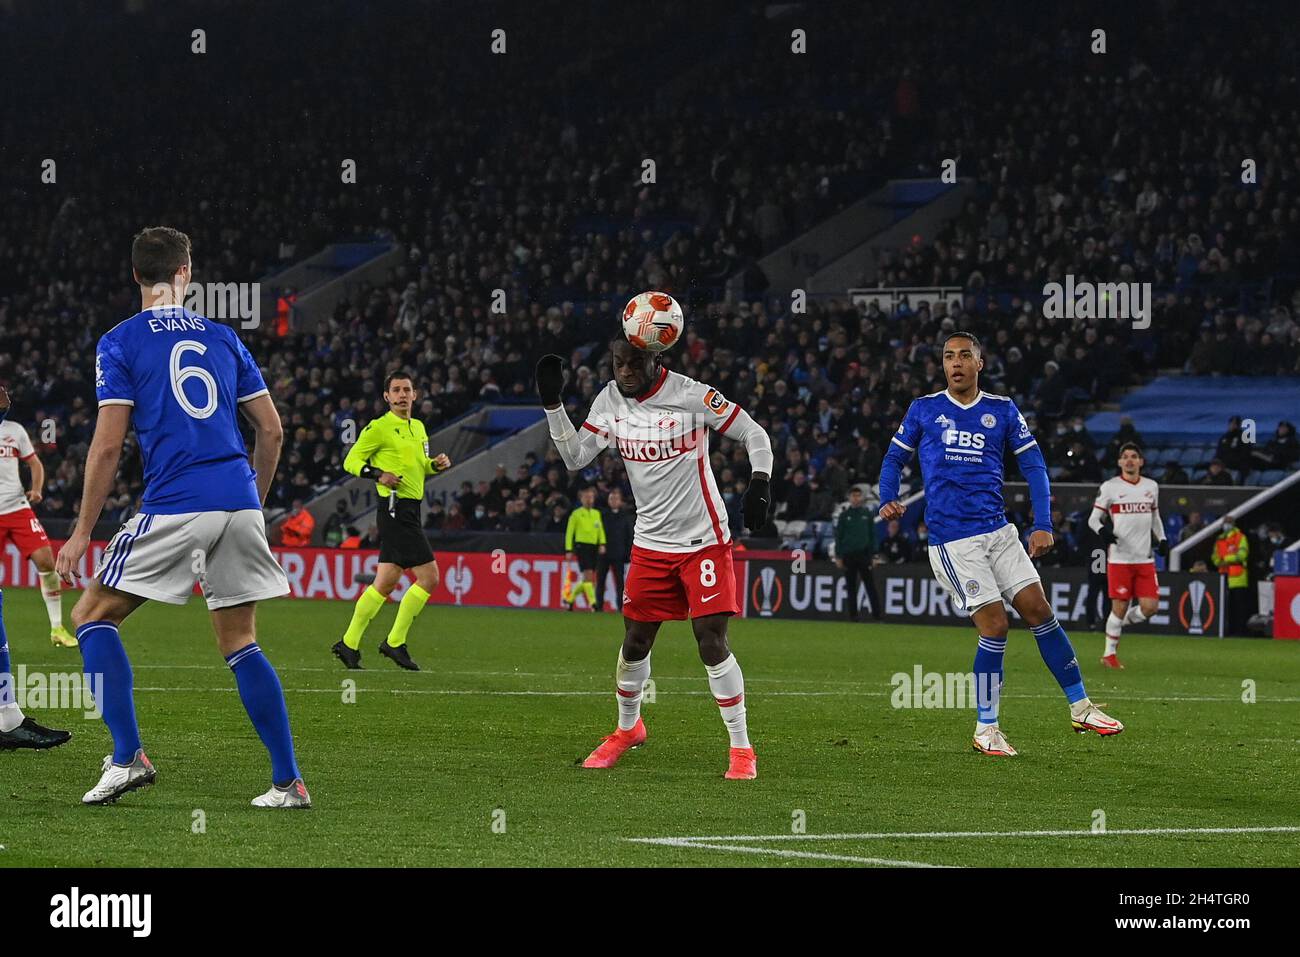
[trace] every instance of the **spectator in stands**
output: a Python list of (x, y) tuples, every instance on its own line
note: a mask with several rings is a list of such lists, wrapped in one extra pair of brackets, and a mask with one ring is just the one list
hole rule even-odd
[(371, 549), (379, 549), (379, 535), (377, 525), (372, 524), (367, 530), (360, 543), (360, 548)]
[(1185, 485), (1191, 483), (1187, 472), (1183, 469), (1177, 458), (1171, 458), (1166, 463), (1159, 481), (1161, 485)]
[(789, 520), (799, 520), (807, 518), (811, 497), (811, 489), (808, 484), (806, 474), (803, 469), (798, 469), (794, 473), (790, 482), (785, 488), (783, 500), (785, 504), (785, 510), (782, 514), (782, 518)]
[(1094, 454), (1090, 453), (1082, 441), (1074, 440), (1066, 454), (1062, 475), (1062, 480), (1070, 482), (1099, 482), (1101, 478), (1101, 468)]
[(827, 521), (831, 519), (836, 502), (828, 488), (824, 487), (820, 479), (813, 479), (808, 483), (811, 490), (806, 518), (810, 521)]
[(347, 516), (347, 502), (341, 498), (336, 504), (335, 511), (327, 518), (323, 528), (323, 543), (325, 547), (337, 548), (346, 536)]
[(860, 579), (866, 590), (873, 618), (879, 622), (883, 613), (871, 571), (876, 539), (876, 523), (874, 514), (866, 507), (862, 489), (855, 485), (849, 492), (849, 502), (840, 511), (835, 523), (836, 565), (846, 573), (848, 616), (853, 623), (859, 620), (858, 583)]
[(280, 528), (280, 536), (281, 544), (286, 547), (306, 547), (310, 545), (315, 525), (315, 520), (310, 511), (305, 509), (303, 499), (293, 499), (292, 507), (289, 515), (282, 522)]
[(1297, 439), (1295, 425), (1285, 420), (1278, 424), (1274, 436), (1264, 447), (1251, 450), (1250, 459), (1256, 469), (1285, 469), (1295, 465), (1300, 458), (1300, 443)]
[(1269, 523), (1265, 528), (1258, 548), (1254, 550), (1251, 561), (1251, 568), (1256, 581), (1265, 581), (1272, 580), (1274, 574), (1273, 565), (1274, 556), (1277, 551), (1285, 549), (1286, 545), (1285, 535), (1281, 526), (1276, 523)]
[(1226, 578), (1228, 601), (1226, 634), (1241, 636), (1247, 635), (1246, 624), (1253, 611), (1253, 595), (1250, 586), (1249, 565), (1250, 545), (1245, 532), (1236, 525), (1234, 517), (1229, 513), (1216, 540), (1211, 560), (1220, 575)]
[(920, 520), (917, 525), (913, 550), (913, 561), (928, 561), (928, 526), (924, 520)]
[(1206, 473), (1197, 484), (1220, 486), (1231, 486), (1235, 484), (1231, 475), (1226, 469), (1223, 461), (1216, 457), (1210, 463)]
[(443, 525), (443, 531), (459, 531), (464, 530), (467, 526), (467, 522), (459, 503), (453, 502), (448, 508), (448, 513)]
[(1224, 468), (1238, 472), (1243, 478), (1250, 465), (1249, 449), (1243, 438), (1243, 423), (1241, 417), (1235, 415), (1230, 418), (1227, 430), (1217, 441), (1215, 456)]
[[(614, 611), (621, 611), (625, 569), (629, 561), (635, 523), (635, 515), (627, 506), (621, 490), (615, 487), (608, 494), (606, 507), (602, 513), (606, 539), (606, 551), (598, 556), (597, 573), (597, 585), (600, 596), (599, 607), (604, 608), (607, 604)], [(614, 591), (611, 596), (606, 590), (607, 579), (611, 572), (614, 578)]]
[(435, 500), (429, 507), (423, 526), (426, 532), (435, 532), (441, 530), (445, 525), (447, 514), (442, 503)]
[(895, 519), (888, 523), (886, 536), (879, 546), (878, 552), (886, 563), (899, 564), (911, 561), (912, 557), (912, 544), (902, 531), (899, 521)]
[(1108, 444), (1105, 456), (1105, 461), (1112, 464), (1118, 460), (1120, 448), (1127, 443), (1133, 443), (1144, 449), (1146, 444), (1141, 435), (1134, 425), (1130, 416), (1121, 416), (1119, 428)]

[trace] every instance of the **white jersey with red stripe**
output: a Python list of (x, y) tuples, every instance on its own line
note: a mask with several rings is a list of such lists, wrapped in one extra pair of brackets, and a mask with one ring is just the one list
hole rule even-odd
[(7, 514), (30, 507), (19, 474), (19, 460), (25, 460), (34, 456), (35, 450), (25, 429), (15, 421), (0, 422), (0, 515)]
[(708, 429), (745, 444), (753, 470), (770, 474), (772, 463), (770, 439), (748, 414), (714, 388), (662, 367), (654, 384), (644, 395), (632, 399), (623, 395), (612, 380), (594, 400), (581, 430), (575, 434), (563, 408), (548, 411), (552, 435), (569, 469), (585, 467), (603, 447), (614, 448), (624, 461), (636, 504), (634, 545), (654, 551), (684, 553), (731, 540), (726, 508), (709, 463)]
[(1142, 475), (1133, 483), (1120, 474), (1102, 483), (1089, 522), (1094, 531), (1100, 531), (1105, 514), (1110, 516), (1117, 541), (1108, 548), (1108, 562), (1116, 564), (1145, 564), (1153, 561), (1152, 536), (1162, 540), (1166, 537), (1158, 510), (1159, 490), (1155, 481)]

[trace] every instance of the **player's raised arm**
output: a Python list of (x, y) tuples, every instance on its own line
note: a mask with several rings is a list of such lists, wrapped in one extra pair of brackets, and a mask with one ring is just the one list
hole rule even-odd
[(882, 518), (889, 520), (901, 517), (907, 509), (898, 499), (902, 469), (910, 463), (916, 452), (922, 432), (916, 405), (914, 401), (909, 407), (882, 461), (879, 483), (880, 508), (879, 513)]
[(241, 403), (240, 410), (254, 427), (253, 465), (259, 501), (264, 505), (280, 457), (283, 440), (283, 430), (280, 416), (269, 394), (263, 394)]
[(1036, 558), (1050, 550), (1053, 544), (1053, 529), (1051, 521), (1051, 496), (1048, 470), (1041, 451), (1023, 416), (1012, 401), (1009, 405), (1010, 424), (1006, 431), (1006, 443), (1015, 455), (1018, 466), (1029, 487), (1034, 519), (1031, 529), (1028, 552), (1031, 558)]
[(537, 389), (545, 410), (551, 436), (567, 468), (571, 470), (581, 469), (591, 462), (609, 442), (608, 426), (594, 404), (580, 434), (574, 427), (562, 405), (561, 396), (564, 383), (563, 358), (549, 353), (538, 361), (536, 369)]

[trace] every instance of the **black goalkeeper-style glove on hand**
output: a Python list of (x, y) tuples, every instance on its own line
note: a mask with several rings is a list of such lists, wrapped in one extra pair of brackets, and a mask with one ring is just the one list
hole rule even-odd
[(1161, 539), (1156, 542), (1155, 551), (1163, 557), (1167, 557), (1170, 550), (1168, 539)]
[(1111, 546), (1117, 542), (1117, 538), (1111, 526), (1104, 524), (1099, 533), (1099, 536), (1104, 543)]
[(564, 384), (563, 358), (554, 354), (547, 354), (538, 361), (536, 367), (536, 382), (538, 393), (544, 406), (553, 406), (561, 403), (561, 395)]
[(770, 502), (770, 494), (769, 479), (751, 478), (742, 500), (743, 516), (744, 525), (750, 532), (757, 531), (766, 524)]

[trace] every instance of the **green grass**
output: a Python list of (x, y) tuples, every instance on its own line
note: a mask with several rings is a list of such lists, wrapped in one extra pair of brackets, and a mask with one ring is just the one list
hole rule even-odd
[[(614, 616), (430, 607), (413, 628), (411, 647), (424, 672), (404, 674), (373, 651), (395, 611), (384, 609), (363, 646), (367, 671), (346, 674), (328, 652), (351, 612), (349, 603), (278, 601), (259, 608), (260, 637), (286, 688), (300, 759), (316, 808), (297, 814), (252, 810), (247, 802), (266, 787), (270, 768), (213, 643), (201, 602), (182, 608), (147, 606), (124, 629), (136, 676), (139, 719), (159, 783), (106, 808), (81, 807), (78, 797), (95, 782), (109, 740), (103, 725), (70, 711), (30, 711), (38, 720), (75, 731), (71, 743), (48, 753), (0, 752), (0, 865), (323, 865), (799, 865), (860, 862), (774, 856), (777, 851), (951, 865), (1300, 866), (1296, 833), (1129, 836), (791, 839), (725, 842), (765, 853), (641, 844), (626, 838), (790, 834), (794, 812), (803, 811), (809, 835), (965, 831), (1088, 830), (1099, 808), (1109, 829), (1279, 827), (1298, 823), (1300, 645), (1284, 642), (1131, 636), (1124, 641), (1126, 672), (1102, 672), (1098, 634), (1073, 634), (1092, 698), (1127, 723), (1128, 732), (1111, 740), (1071, 733), (1063, 700), (1025, 630), (1015, 630), (1009, 645), (1002, 725), (1022, 755), (1013, 761), (984, 758), (968, 750), (973, 717), (968, 710), (894, 710), (889, 703), (894, 672), (968, 670), (975, 640), (969, 629), (736, 621), (731, 642), (745, 671), (751, 732), (760, 758), (758, 781), (724, 782), (727, 740), (685, 623), (666, 624), (654, 654), (657, 701), (644, 707), (650, 740), (610, 772), (581, 771), (576, 765), (614, 723), (612, 671), (622, 623)], [(14, 662), (34, 671), (76, 671), (79, 655), (49, 646), (38, 593), (9, 588), (4, 606)], [(346, 677), (356, 679), (357, 703), (344, 704), (341, 689)], [(1257, 682), (1257, 703), (1241, 702), (1244, 679)], [(497, 808), (505, 809), (505, 833), (491, 829)], [(192, 833), (198, 810), (206, 816), (206, 833)]]

